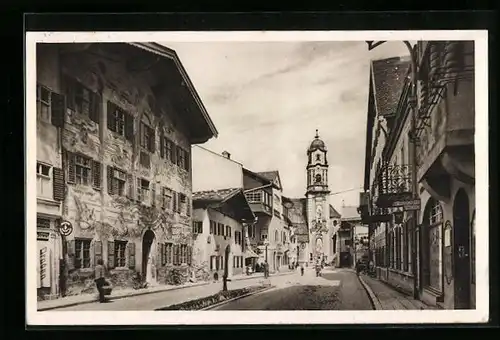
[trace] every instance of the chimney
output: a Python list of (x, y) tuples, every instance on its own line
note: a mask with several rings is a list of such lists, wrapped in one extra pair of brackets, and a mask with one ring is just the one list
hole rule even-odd
[(223, 151), (222, 154), (222, 156), (228, 159), (230, 159), (231, 154), (229, 152), (225, 151)]

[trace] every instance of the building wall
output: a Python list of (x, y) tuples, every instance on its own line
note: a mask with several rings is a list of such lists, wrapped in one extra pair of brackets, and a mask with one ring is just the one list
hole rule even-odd
[[(168, 241), (191, 245), (191, 219), (186, 209), (181, 214), (168, 209), (161, 209), (161, 187), (167, 187), (176, 192), (185, 194), (189, 203), (191, 199), (191, 173), (160, 157), (160, 131), (185, 150), (190, 151), (186, 128), (174, 116), (178, 114), (169, 103), (168, 98), (160, 98), (164, 105), (153, 112), (150, 106), (151, 98), (155, 98), (148, 81), (147, 74), (131, 74), (126, 71), (122, 54), (110, 54), (102, 44), (96, 53), (77, 52), (54, 57), (59, 52), (39, 50), (39, 81), (55, 87), (64, 76), (77, 80), (92, 91), (102, 93), (97, 103), (99, 110), (98, 123), (75, 111), (67, 110), (62, 135), (62, 148), (71, 153), (84, 155), (99, 163), (93, 172), (100, 175), (98, 186), (67, 183), (62, 217), (73, 224), (74, 232), (67, 238), (68, 244), (67, 265), (67, 294), (76, 294), (93, 290), (93, 268), (97, 258), (102, 258), (107, 266), (114, 241), (125, 241), (136, 248), (130, 251), (126, 266), (111, 270), (111, 279), (116, 286), (129, 286), (134, 272), (142, 272), (142, 237), (148, 227), (155, 233), (155, 248), (160, 249), (159, 244)], [(132, 115), (134, 120), (134, 138), (131, 142), (107, 129), (107, 115), (108, 101), (118, 105)], [(155, 151), (151, 155), (150, 170), (139, 165), (139, 124), (145, 120), (155, 131)], [(108, 194), (107, 167), (115, 167), (128, 173), (127, 185), (132, 184), (133, 198)], [(90, 240), (90, 264), (85, 269), (73, 269), (76, 254), (72, 254), (72, 242), (76, 239)], [(143, 205), (136, 200), (136, 180), (139, 177), (150, 181), (150, 191), (156, 189), (150, 200)], [(46, 129), (42, 139), (40, 157), (48, 158), (53, 162), (57, 162), (57, 158), (46, 150), (55, 145), (55, 129)], [(163, 267), (154, 256), (153, 277), (161, 283), (167, 282), (170, 271)], [(189, 265), (178, 266), (185, 280), (189, 275)], [(65, 179), (69, 178), (67, 160), (65, 166)], [(60, 86), (53, 91), (63, 92)]]
[(192, 155), (193, 169), (192, 173), (193, 179), (193, 191), (197, 192), (198, 191), (217, 190), (231, 188), (243, 188), (243, 182), (242, 165), (238, 163), (206, 149), (196, 145), (192, 147)]
[(228, 273), (229, 277), (242, 273), (244, 266), (244, 258), (242, 261), (240, 266), (235, 267), (234, 260), (234, 256), (243, 256), (242, 245), (235, 243), (235, 231), (238, 231), (242, 233), (242, 242), (244, 242), (243, 235), (243, 227), (241, 223), (232, 218), (212, 209), (208, 209), (207, 215), (208, 219), (204, 218), (204, 224), (203, 229), (209, 232), (210, 224), (210, 220), (218, 223), (222, 223), (226, 226), (231, 226), (231, 236), (213, 235), (206, 234), (211, 237), (211, 241), (206, 246), (206, 255), (205, 259), (208, 264), (208, 269), (212, 278), (216, 272), (220, 281), (224, 273), (224, 269), (222, 268), (216, 269), (215, 265), (211, 271), (210, 266), (210, 256), (218, 256), (225, 257), (225, 250), (229, 245), (230, 251), (228, 261)]
[(192, 213), (193, 222), (202, 222), (202, 233), (193, 233), (193, 268), (196, 278), (203, 281), (209, 280), (214, 277), (212, 276), (209, 268), (210, 264), (209, 248), (212, 237), (210, 234), (210, 220), (208, 214), (207, 209), (197, 208), (199, 209), (193, 209), (193, 215)]

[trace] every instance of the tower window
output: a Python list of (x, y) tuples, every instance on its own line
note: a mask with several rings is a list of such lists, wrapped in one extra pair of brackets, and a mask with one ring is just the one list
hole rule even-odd
[(318, 183), (321, 182), (321, 175), (319, 174), (318, 173), (315, 177), (315, 181)]
[(321, 158), (320, 154), (316, 154), (316, 161), (320, 161), (321, 159)]

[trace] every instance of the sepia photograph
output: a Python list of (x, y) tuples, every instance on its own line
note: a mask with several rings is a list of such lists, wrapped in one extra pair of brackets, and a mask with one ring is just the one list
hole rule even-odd
[[(125, 324), (352, 323), (485, 322), (488, 318), (488, 256), (487, 33), (480, 31), (350, 32), (154, 32), (141, 36), (140, 32), (100, 33), (27, 32), (26, 45), (27, 224), (26, 229), (27, 321), (36, 324)], [(476, 206), (480, 229), (476, 229)]]

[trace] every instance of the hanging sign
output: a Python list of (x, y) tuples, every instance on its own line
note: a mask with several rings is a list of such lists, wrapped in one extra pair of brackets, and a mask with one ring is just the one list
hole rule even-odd
[(72, 233), (73, 229), (73, 228), (72, 224), (68, 221), (63, 221), (60, 225), (59, 227), (59, 231), (62, 236), (68, 236)]

